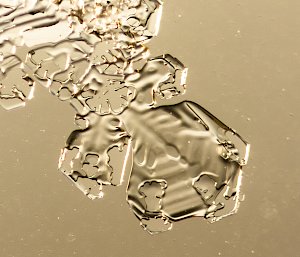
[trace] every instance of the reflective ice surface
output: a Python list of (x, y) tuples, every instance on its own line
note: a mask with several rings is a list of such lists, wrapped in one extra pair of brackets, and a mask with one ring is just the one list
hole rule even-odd
[[(236, 212), (239, 205), (242, 173), (241, 169), (247, 162), (249, 151), (249, 144), (234, 131), (200, 106), (187, 100), (182, 101), (182, 97), (188, 89), (186, 83), (187, 69), (180, 61), (168, 54), (152, 58), (145, 44), (158, 33), (163, 2), (157, 0), (107, 1), (0, 1), (0, 59), (1, 63), (0, 84), (0, 105), (8, 110), (23, 106), (32, 98), (36, 86), (43, 86), (62, 101), (69, 102), (76, 112), (75, 123), (79, 126), (69, 137), (59, 159), (59, 169), (85, 194), (92, 199), (103, 198), (106, 186), (117, 186), (124, 183), (124, 173), (130, 173), (127, 191), (127, 202), (144, 229), (151, 233), (166, 231), (172, 228), (172, 223), (188, 217), (199, 216), (215, 221)], [(122, 162), (123, 170), (113, 170), (114, 162)], [(38, 37), (42, 34), (48, 33), (48, 37)], [(58, 28), (62, 28), (60, 33), (54, 33)]]

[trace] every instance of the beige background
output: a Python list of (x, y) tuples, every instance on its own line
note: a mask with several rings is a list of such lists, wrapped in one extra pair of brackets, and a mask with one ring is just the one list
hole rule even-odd
[(189, 67), (188, 92), (186, 97), (202, 105), (227, 124), (238, 130), (252, 145), (250, 162), (244, 171), (243, 192), (247, 195), (238, 214), (214, 224), (195, 218), (176, 223), (172, 231), (152, 237), (142, 230), (125, 202), (125, 188), (115, 188), (106, 194), (104, 200), (92, 201), (83, 196), (56, 168), (60, 149), (73, 128), (73, 112), (70, 106), (55, 99), (44, 88), (38, 88), (35, 97), (26, 108), (8, 112), (0, 109), (0, 177), (0, 257), (69, 257), (73, 256), (86, 257), (110, 256), (115, 257), (192, 257), (197, 256), (208, 257), (217, 256), (240, 257), (260, 256), (265, 257), (300, 256), (300, 223), (299, 219), (300, 189), (300, 171), (296, 161), (299, 157), (300, 57), (300, 2), (296, 0), (185, 0), (176, 0), (166, 2), (159, 37), (153, 40), (151, 47), (153, 54), (171, 53)]

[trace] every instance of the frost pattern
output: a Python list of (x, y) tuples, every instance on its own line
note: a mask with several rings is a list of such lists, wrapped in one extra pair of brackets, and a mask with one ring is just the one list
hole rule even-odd
[[(247, 162), (250, 146), (242, 137), (215, 117), (202, 107), (185, 99), (187, 69), (180, 61), (168, 54), (152, 58), (146, 45), (158, 32), (162, 10), (162, 0), (114, 0), (110, 1), (70, 0), (22, 0), (10, 1), (2, 0), (0, 4), (0, 105), (8, 110), (24, 106), (33, 97), (35, 86), (43, 86), (61, 101), (69, 102), (76, 112), (75, 123), (79, 126), (69, 137), (59, 159), (59, 170), (66, 176), (86, 195), (92, 199), (103, 198), (105, 191), (105, 186), (122, 186), (125, 172), (130, 173), (126, 195), (127, 202), (144, 229), (153, 234), (170, 230), (175, 222), (188, 217), (199, 216), (215, 221), (232, 214), (239, 208), (242, 168)], [(121, 170), (114, 169), (120, 161), (123, 166)], [(48, 37), (38, 37), (42, 34)]]

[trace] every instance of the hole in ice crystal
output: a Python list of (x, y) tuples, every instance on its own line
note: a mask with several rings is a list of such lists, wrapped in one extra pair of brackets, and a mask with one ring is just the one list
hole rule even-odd
[(162, 198), (165, 192), (167, 185), (166, 181), (158, 181), (152, 180), (154, 181), (146, 181), (140, 186), (139, 190), (140, 194), (144, 196), (145, 205), (145, 209), (149, 212), (158, 212), (161, 210), (162, 206)]
[(216, 221), (236, 212), (239, 206), (242, 166), (246, 165), (250, 149), (248, 143), (238, 134), (202, 107), (183, 98), (186, 91), (187, 68), (176, 58), (168, 54), (150, 58), (150, 50), (145, 45), (158, 33), (162, 11), (162, 0), (113, 0), (109, 1), (75, 0), (18, 0), (14, 1), (2, 0), (0, 4), (0, 106), (8, 110), (24, 106), (33, 97), (35, 87), (42, 86), (61, 101), (67, 102), (74, 108), (76, 129), (70, 135), (59, 157), (59, 169), (79, 190), (92, 199), (103, 198), (106, 187), (122, 185), (128, 179), (126, 200), (143, 228), (152, 234), (170, 230), (174, 222), (193, 216), (203, 217), (212, 221)]

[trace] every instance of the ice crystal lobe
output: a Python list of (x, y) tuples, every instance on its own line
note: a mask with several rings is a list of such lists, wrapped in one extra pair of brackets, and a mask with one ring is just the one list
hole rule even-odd
[(12, 109), (25, 105), (27, 101), (33, 97), (34, 85), (36, 83), (40, 83), (39, 78), (35, 78), (34, 73), (34, 66), (29, 63), (27, 58), (29, 53), (32, 49), (27, 46), (24, 40), (24, 35), (27, 31), (31, 31), (41, 27), (51, 26), (58, 23), (62, 18), (55, 12), (56, 6), (50, 4), (49, 1), (23, 1), (1, 1), (0, 8), (1, 15), (0, 16), (0, 65), (1, 69), (0, 82), (0, 105), (6, 109)]
[(140, 71), (129, 75), (125, 78), (125, 82), (129, 85), (131, 85), (136, 89), (137, 93), (137, 99), (136, 104), (140, 106), (140, 108), (146, 108), (148, 109), (161, 104), (162, 100), (167, 100), (176, 96), (185, 94), (186, 84), (187, 68), (183, 67), (185, 66), (175, 58), (170, 55), (164, 55), (149, 59), (141, 69)]
[(161, 2), (156, 0), (132, 0), (128, 1), (124, 0), (112, 1), (104, 1), (78, 0), (73, 2), (71, 14), (74, 24), (78, 23), (83, 24), (84, 31), (88, 33), (94, 33), (103, 38), (110, 38), (118, 42), (134, 44), (139, 44), (148, 40), (157, 34), (158, 30), (158, 21), (161, 15)]
[[(133, 136), (133, 148), (134, 162), (128, 188), (128, 202), (140, 220), (161, 217), (174, 221), (193, 216), (215, 217), (220, 209), (225, 208), (225, 203), (232, 198), (235, 204), (225, 214), (234, 213), (237, 208), (239, 193), (241, 173), (241, 164), (235, 159), (223, 158), (223, 154), (231, 152), (219, 140), (228, 141), (227, 135), (230, 134), (240, 140), (237, 134), (201, 107), (191, 102), (184, 102), (173, 106), (165, 106), (143, 111), (138, 115), (139, 110), (126, 110), (122, 116), (129, 134)], [(161, 210), (147, 209), (145, 193), (141, 193), (140, 188), (144, 188), (146, 181), (152, 181), (147, 187), (153, 186), (154, 194), (161, 197), (159, 204)], [(161, 181), (166, 181), (163, 196), (161, 190), (157, 185)], [(235, 154), (244, 160), (246, 156), (239, 156), (239, 149), (235, 149)], [(247, 148), (248, 144), (242, 140), (243, 147)], [(150, 156), (155, 156), (154, 164)]]
[(34, 89), (34, 82), (24, 71), (24, 66), (21, 59), (13, 53), (17, 52), (11, 41), (3, 41), (0, 45), (0, 105), (4, 108), (8, 110), (23, 106), (25, 105), (26, 101), (32, 98)]
[[(88, 126), (84, 129), (77, 130), (71, 133), (68, 140), (65, 148), (63, 149), (59, 164), (59, 169), (73, 181), (77, 187), (91, 198), (98, 198), (102, 197), (102, 189), (103, 185), (121, 185), (123, 175), (117, 175), (123, 172), (123, 170), (115, 171), (112, 169), (111, 162), (120, 161), (125, 163), (127, 157), (126, 152), (129, 148), (127, 147), (129, 139), (129, 136), (126, 132), (122, 123), (117, 117), (107, 116), (102, 117), (95, 114), (91, 114), (87, 117), (83, 117), (88, 120)], [(110, 151), (116, 146), (118, 150), (123, 153), (118, 159), (111, 159)], [(119, 181), (116, 181), (115, 177), (119, 177)]]
[[(0, 37), (1, 49), (0, 54), (1, 67), (5, 66), (5, 62), (11, 62), (6, 59), (12, 57), (19, 60), (25, 74), (19, 75), (20, 79), (25, 77), (46, 87), (55, 84), (55, 89), (50, 87), (50, 91), (62, 100), (71, 100), (76, 110), (80, 112), (78, 108), (88, 107), (78, 99), (76, 94), (85, 86), (83, 79), (95, 70), (100, 74), (111, 75), (124, 75), (133, 73), (149, 55), (147, 48), (142, 44), (157, 34), (159, 23), (155, 21), (161, 16), (161, 3), (154, 0), (130, 1), (49, 1), (45, 0), (41, 1), (20, 1), (13, 2), (8, 1), (1, 4), (3, 15), (0, 19)], [(16, 106), (23, 106), (30, 97), (19, 88), (17, 93), (15, 87), (5, 91), (0, 93), (1, 103), (8, 99), (12, 102), (20, 102), (8, 105), (7, 101), (1, 105), (10, 110)], [(49, 32), (54, 35), (45, 41), (37, 36), (42, 28), (44, 33)], [(61, 39), (55, 35), (55, 28), (67, 28)], [(68, 93), (68, 97), (60, 93), (61, 90)], [(81, 110), (82, 114), (87, 114), (87, 110)], [(101, 105), (102, 98), (97, 105)], [(91, 109), (96, 108), (94, 103)], [(122, 81), (122, 77), (117, 79)]]
[(32, 98), (36, 86), (43, 86), (61, 101), (67, 102), (76, 110), (75, 123), (79, 128), (72, 132), (61, 152), (58, 169), (74, 183), (76, 187), (91, 199), (103, 198), (106, 186), (120, 186), (124, 181), (125, 172), (130, 173), (126, 195), (127, 202), (143, 228), (152, 234), (170, 230), (175, 222), (188, 217), (199, 216), (215, 221), (232, 214), (236, 212), (239, 206), (242, 166), (246, 165), (249, 153), (249, 144), (233, 130), (228, 127), (202, 107), (183, 98), (187, 89), (186, 85), (187, 69), (179, 60), (168, 54), (150, 58), (150, 50), (144, 45), (158, 33), (162, 9), (162, 0), (40, 0), (18, 0), (14, 1), (0, 0), (0, 105), (8, 110), (23, 106)]

